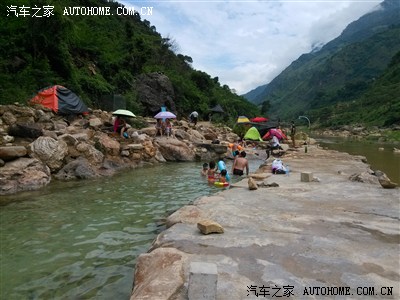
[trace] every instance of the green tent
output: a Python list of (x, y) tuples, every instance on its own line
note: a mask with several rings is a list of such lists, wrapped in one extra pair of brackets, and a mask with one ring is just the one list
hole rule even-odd
[(244, 137), (245, 140), (262, 141), (262, 139), (259, 132), (256, 127), (251, 127), (246, 133)]

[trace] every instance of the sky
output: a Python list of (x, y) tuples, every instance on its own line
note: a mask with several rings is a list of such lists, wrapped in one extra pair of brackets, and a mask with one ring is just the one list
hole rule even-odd
[[(164, 38), (169, 38), (174, 41), (176, 54), (181, 54), (189, 56), (193, 59), (192, 68), (208, 73), (212, 78), (218, 77), (221, 85), (227, 85), (239, 95), (246, 93), (257, 87), (268, 83), (273, 79), (302, 54), (308, 53), (317, 45), (322, 45), (339, 36), (346, 26), (366, 13), (376, 9), (383, 0), (245, 0), (143, 0), (139, 1), (131, 0), (124, 0), (119, 2), (138, 11), (144, 11), (140, 19), (149, 21)], [(151, 13), (147, 10), (141, 7), (152, 7)]]

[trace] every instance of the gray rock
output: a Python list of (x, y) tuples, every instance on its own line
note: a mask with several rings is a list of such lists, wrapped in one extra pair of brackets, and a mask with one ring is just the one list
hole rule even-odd
[(58, 179), (64, 180), (79, 179), (86, 179), (93, 178), (98, 176), (95, 171), (93, 167), (86, 158), (84, 158), (80, 157), (64, 166), (58, 173), (53, 176)]
[(30, 144), (31, 148), (31, 156), (39, 159), (45, 163), (49, 167), (52, 172), (59, 170), (63, 165), (64, 159), (68, 153), (68, 146), (64, 141), (60, 140), (55, 140), (50, 137), (40, 137)]

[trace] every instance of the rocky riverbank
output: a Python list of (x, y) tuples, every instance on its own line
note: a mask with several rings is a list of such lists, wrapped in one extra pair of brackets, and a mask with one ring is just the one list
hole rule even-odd
[[(213, 196), (198, 199), (191, 205), (183, 207), (168, 218), (167, 223), (170, 227), (159, 235), (147, 253), (139, 256), (136, 267), (134, 286), (131, 299), (188, 299), (190, 275), (192, 263), (209, 264), (215, 267), (217, 276), (216, 299), (251, 299), (289, 296), (293, 299), (318, 299), (322, 297), (333, 298), (340, 293), (339, 298), (354, 299), (363, 299), (367, 293), (373, 293), (374, 297), (399, 299), (400, 264), (398, 257), (398, 249), (400, 241), (399, 210), (400, 189), (383, 189), (378, 180), (365, 162), (365, 158), (334, 151), (324, 150), (316, 146), (309, 146), (306, 154), (304, 148), (292, 149), (281, 159), (290, 166), (290, 176), (271, 174), (271, 159), (267, 160), (254, 177), (258, 187), (255, 191), (249, 189), (247, 178), (232, 187)], [(196, 224), (205, 220), (221, 225), (223, 233), (203, 235)], [(203, 285), (204, 292), (213, 291), (213, 285)]]
[[(55, 179), (60, 180), (85, 179), (101, 176), (111, 176), (122, 169), (139, 167), (145, 164), (154, 164), (169, 161), (208, 161), (212, 159), (218, 159), (226, 156), (228, 143), (237, 140), (238, 136), (227, 127), (215, 127), (202, 124), (191, 126), (185, 121), (175, 121), (173, 125), (174, 136), (170, 138), (156, 136), (155, 119), (151, 118), (139, 118), (140, 128), (135, 128), (134, 122), (132, 127), (128, 129), (129, 139), (122, 138), (112, 132), (112, 113), (95, 109), (90, 115), (84, 117), (68, 118), (54, 114), (51, 110), (18, 105), (0, 106), (0, 195), (4, 195), (41, 188)], [(216, 140), (220, 140), (221, 144), (212, 144)]]

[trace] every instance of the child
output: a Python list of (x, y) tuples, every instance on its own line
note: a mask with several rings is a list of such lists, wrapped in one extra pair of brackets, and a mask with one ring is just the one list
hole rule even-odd
[(206, 176), (208, 174), (209, 166), (208, 168), (208, 163), (204, 163), (203, 166), (202, 171), (201, 169), (201, 174), (202, 176)]
[(212, 183), (215, 181), (216, 177), (216, 165), (214, 161), (210, 161), (209, 164), (209, 168), (207, 173), (208, 177), (208, 181)]
[(226, 175), (227, 175), (227, 171), (228, 170), (224, 169), (222, 171), (221, 169), (219, 180), (219, 182), (223, 182), (223, 183), (227, 182)]
[(165, 130), (166, 136), (169, 137), (172, 133), (172, 125), (169, 119), (166, 119)]

